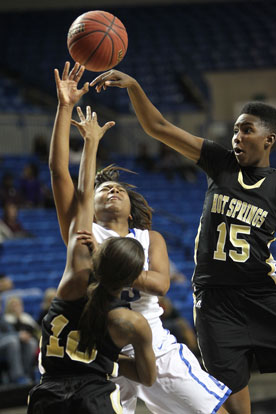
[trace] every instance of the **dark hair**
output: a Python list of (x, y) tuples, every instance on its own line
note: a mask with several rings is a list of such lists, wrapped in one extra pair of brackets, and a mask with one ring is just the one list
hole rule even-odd
[(107, 317), (111, 299), (124, 287), (130, 287), (143, 270), (144, 260), (145, 260), (143, 247), (136, 239), (125, 237), (113, 237), (105, 240), (98, 248), (95, 252), (92, 257), (93, 270), (95, 282), (90, 284), (87, 291), (88, 297), (88, 301), (81, 316), (79, 324), (80, 336), (79, 350), (87, 350), (90, 354), (94, 346), (101, 343), (107, 331)]
[(249, 102), (243, 106), (242, 111), (241, 109), (240, 115), (243, 114), (249, 114), (260, 118), (261, 122), (265, 124), (265, 126), (269, 129), (271, 133), (276, 133), (276, 108), (270, 105), (263, 103), (264, 102), (252, 101), (254, 102)]
[(96, 174), (95, 181), (95, 189), (99, 187), (103, 183), (108, 181), (112, 181), (120, 183), (126, 190), (129, 196), (131, 205), (131, 213), (132, 219), (129, 219), (129, 228), (138, 228), (143, 230), (147, 229), (151, 229), (152, 219), (152, 215), (153, 209), (149, 206), (147, 202), (143, 196), (137, 192), (133, 190), (136, 186), (123, 182), (119, 181), (120, 171), (124, 171), (130, 173), (137, 174), (130, 170), (112, 164), (101, 170)]

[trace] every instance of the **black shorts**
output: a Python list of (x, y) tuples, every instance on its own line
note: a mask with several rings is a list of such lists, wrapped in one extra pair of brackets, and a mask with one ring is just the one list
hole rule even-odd
[(256, 364), (261, 373), (276, 372), (276, 286), (268, 287), (233, 288), (228, 286), (224, 288), (216, 288), (200, 289), (195, 292), (195, 305), (194, 309), (195, 323), (199, 345), (205, 367), (209, 373), (227, 385), (234, 392), (238, 392), (248, 384), (253, 360), (255, 356)]
[(85, 414), (97, 414), (102, 413), (109, 414), (122, 413), (119, 390), (114, 383), (103, 378), (96, 378), (90, 375), (70, 377), (41, 380), (41, 384), (36, 385), (29, 393), (29, 398), (27, 414), (74, 414), (78, 413)]

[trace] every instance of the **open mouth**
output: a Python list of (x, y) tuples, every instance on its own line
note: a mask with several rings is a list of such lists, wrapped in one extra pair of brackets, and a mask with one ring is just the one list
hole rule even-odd
[(239, 149), (241, 148), (236, 147), (235, 149), (234, 147), (234, 151), (236, 155), (241, 155), (239, 154), (243, 153), (243, 150)]

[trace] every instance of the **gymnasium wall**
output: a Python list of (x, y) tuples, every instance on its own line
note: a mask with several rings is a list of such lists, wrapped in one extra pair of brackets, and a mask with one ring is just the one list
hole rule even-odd
[[(59, 9), (72, 8), (83, 8), (87, 7), (88, 10), (92, 10), (97, 8), (102, 9), (105, 7), (110, 7), (125, 6), (130, 7), (134, 6), (151, 5), (177, 4), (194, 3), (210, 3), (210, 0), (140, 0), (96, 0), (92, 2), (89, 0), (20, 0), (10, 0), (6, 2), (0, 2), (0, 11), (27, 10)], [(212, 2), (222, 3), (230, 0), (213, 0)], [(237, 2), (246, 1), (248, 0), (232, 0), (232, 2)]]

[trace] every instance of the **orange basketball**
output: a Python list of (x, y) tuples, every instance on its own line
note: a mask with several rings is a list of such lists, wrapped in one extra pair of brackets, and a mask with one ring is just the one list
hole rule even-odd
[(85, 66), (87, 70), (98, 72), (109, 70), (118, 64), (124, 57), (126, 53), (128, 45), (128, 37), (126, 29), (122, 22), (115, 16), (105, 11), (98, 10), (87, 12), (79, 16), (72, 24), (69, 29), (67, 39), (67, 44), (69, 52), (74, 61), (79, 63)]

